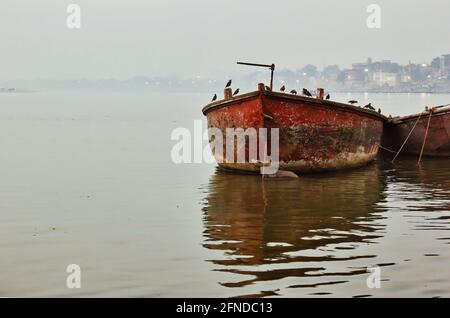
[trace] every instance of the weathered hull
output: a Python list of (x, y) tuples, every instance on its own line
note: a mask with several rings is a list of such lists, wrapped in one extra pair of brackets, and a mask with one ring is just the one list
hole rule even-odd
[[(450, 157), (450, 108), (433, 111), (430, 118), (430, 112), (423, 113), (420, 117), (420, 114), (397, 118), (385, 124), (385, 132), (383, 138), (383, 145), (387, 148), (391, 149), (395, 151), (399, 150), (406, 139), (407, 141), (402, 150), (401, 153), (416, 155), (420, 155), (424, 142), (425, 141), (423, 156), (446, 157)], [(427, 131), (428, 121), (430, 121), (428, 132), (425, 140), (426, 131)], [(411, 131), (408, 141), (407, 138)]]
[[(310, 172), (351, 168), (365, 165), (376, 157), (381, 140), (384, 117), (375, 112), (344, 104), (300, 96), (264, 91), (259, 91), (213, 103), (202, 109), (208, 120), (208, 127), (218, 128), (225, 133), (226, 128), (279, 128), (279, 169), (298, 172)], [(237, 163), (224, 155), (223, 159), (216, 157), (220, 168), (245, 171), (259, 172), (261, 164), (248, 161)], [(236, 152), (243, 151), (248, 152), (248, 148), (242, 149), (236, 148)], [(269, 150), (270, 148), (270, 138), (266, 138)]]

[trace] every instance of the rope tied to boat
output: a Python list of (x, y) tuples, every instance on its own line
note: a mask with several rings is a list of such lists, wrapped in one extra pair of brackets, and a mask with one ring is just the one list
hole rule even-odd
[(419, 158), (417, 164), (419, 165), (421, 161), (425, 146), (427, 139), (429, 129), (432, 115), (433, 113), (433, 109), (435, 109), (436, 108), (431, 108), (429, 111), (429, 116), (427, 126), (425, 133), (423, 142)]
[(393, 164), (394, 162), (402, 150), (404, 146), (405, 146), (411, 135), (418, 123), (421, 118), (421, 117), (423, 113), (420, 113), (420, 114), (411, 130), (401, 146), (394, 157), (392, 161)]
[(395, 153), (397, 152), (393, 150), (382, 146), (383, 145), (379, 145), (379, 148), (383, 150), (387, 151), (391, 153)]

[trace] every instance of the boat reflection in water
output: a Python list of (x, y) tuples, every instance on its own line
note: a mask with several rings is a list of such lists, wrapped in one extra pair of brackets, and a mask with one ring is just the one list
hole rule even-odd
[[(217, 170), (210, 180), (208, 188), (208, 194), (204, 203), (204, 248), (223, 251), (222, 258), (212, 260), (215, 270), (227, 273), (230, 281), (220, 282), (225, 287), (236, 288), (236, 296), (261, 296), (287, 294), (279, 288), (301, 291), (300, 295), (324, 295), (332, 293), (326, 292), (318, 293), (315, 287), (323, 285), (338, 285), (348, 282), (350, 276), (367, 273), (367, 266), (371, 266), (374, 256), (364, 252), (363, 246), (373, 243), (383, 235), (385, 225), (381, 222), (385, 208), (378, 203), (383, 202), (386, 176), (382, 174), (378, 163), (353, 171), (313, 175), (304, 175), (297, 179), (287, 180), (263, 180), (260, 176), (229, 174)], [(360, 284), (365, 285), (367, 275), (359, 275)]]
[[(450, 212), (450, 161), (446, 158), (427, 158), (421, 161), (420, 165), (417, 164), (417, 156), (404, 156), (397, 160), (394, 166), (395, 170), (389, 176), (388, 192), (390, 196), (395, 197), (397, 202), (402, 201), (403, 209), (410, 211), (415, 211), (428, 212), (428, 218), (430, 214), (437, 212)], [(449, 219), (450, 217), (441, 214), (441, 219)], [(444, 229), (450, 229), (447, 222)]]

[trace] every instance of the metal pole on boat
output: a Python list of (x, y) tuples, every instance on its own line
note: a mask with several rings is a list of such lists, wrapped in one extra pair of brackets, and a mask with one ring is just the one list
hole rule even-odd
[(273, 77), (275, 68), (275, 64), (272, 63), (270, 68), (271, 70), (271, 74), (270, 87), (271, 92), (273, 89)]
[(275, 64), (274, 63), (270, 64), (261, 64), (255, 63), (241, 62), (237, 62), (237, 64), (243, 65), (254, 66), (261, 67), (265, 67), (270, 68), (271, 72), (270, 87), (271, 92), (273, 89), (273, 77), (275, 68)]

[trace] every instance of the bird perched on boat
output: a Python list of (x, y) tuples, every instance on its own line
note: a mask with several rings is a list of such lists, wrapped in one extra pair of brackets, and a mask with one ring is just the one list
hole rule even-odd
[(378, 113), (381, 114), (381, 110), (382, 109), (378, 108)]
[(355, 100), (349, 100), (348, 103), (354, 105), (352, 104), (356, 104), (359, 102)]
[(234, 96), (238, 94), (239, 92), (239, 88), (238, 88), (234, 91), (233, 96)]
[(232, 83), (232, 82), (231, 78), (227, 83), (225, 87), (226, 88), (230, 87)]
[(293, 94), (297, 95), (297, 91), (294, 89), (289, 92), (292, 94)]
[(330, 94), (327, 94), (325, 98), (327, 100), (331, 99), (330, 98)]
[(305, 88), (303, 88), (303, 95), (312, 97), (312, 94)]
[(270, 87), (266, 85), (265, 86), (265, 90), (270, 91)]
[(375, 108), (371, 106), (371, 103), (368, 104), (363, 107), (371, 110), (375, 110)]
[(285, 85), (283, 85), (280, 89), (281, 92), (284, 92), (285, 90)]
[(217, 99), (217, 94), (214, 94), (214, 95), (211, 101), (213, 102), (214, 101)]

